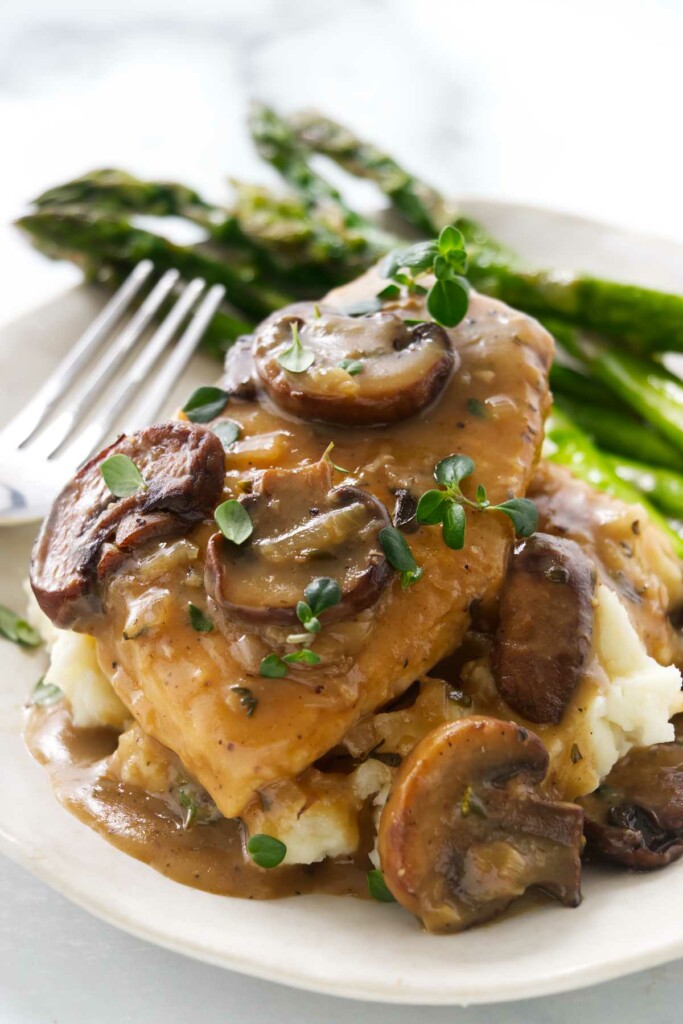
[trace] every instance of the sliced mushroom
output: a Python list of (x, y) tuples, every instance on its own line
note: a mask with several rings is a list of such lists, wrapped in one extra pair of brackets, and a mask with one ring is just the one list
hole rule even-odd
[(258, 380), (255, 368), (253, 354), (253, 340), (251, 336), (246, 336), (239, 339), (231, 346), (226, 355), (224, 373), (220, 384), (231, 396), (246, 399), (253, 399), (257, 393)]
[(296, 470), (269, 469), (264, 473), (255, 491), (239, 499), (249, 513), (254, 529), (248, 541), (238, 547), (218, 533), (212, 536), (208, 544), (206, 571), (206, 589), (230, 619), (238, 623), (296, 625), (296, 603), (302, 599), (305, 587), (316, 577), (330, 577), (338, 582), (342, 591), (342, 601), (322, 614), (323, 621), (335, 621), (349, 617), (373, 604), (389, 580), (391, 572), (378, 541), (379, 531), (389, 524), (388, 514), (381, 502), (363, 490), (347, 485), (332, 487), (332, 467), (324, 461)]
[[(267, 391), (279, 406), (300, 416), (346, 425), (368, 425), (392, 422), (413, 415), (436, 399), (456, 365), (456, 356), (446, 332), (437, 324), (429, 322), (409, 326), (395, 313), (383, 312), (363, 317), (351, 317), (327, 310), (320, 311), (310, 303), (300, 303), (272, 315), (257, 330), (254, 337), (254, 353), (257, 372)], [(283, 368), (278, 359), (293, 345), (293, 327), (297, 327), (302, 347), (314, 357), (310, 366), (302, 372), (293, 372)]]
[(597, 790), (578, 801), (585, 811), (585, 831), (588, 854), (639, 870), (649, 870), (667, 865), (683, 855), (683, 742), (679, 741), (633, 749), (617, 763)]
[(417, 744), (398, 771), (380, 822), (379, 839), (380, 861), (388, 887), (399, 902), (422, 920), (428, 931), (452, 933), (495, 916), (532, 886), (542, 889), (570, 907), (580, 903), (580, 849), (582, 837), (582, 813), (578, 806), (543, 798), (535, 792), (548, 770), (548, 755), (538, 736), (512, 723), (474, 715), (439, 726)]
[(499, 621), (493, 648), (493, 669), (499, 694), (513, 710), (532, 722), (559, 724), (584, 671), (591, 649), (593, 626), (593, 600), (597, 579), (593, 565), (576, 542), (539, 533), (517, 544), (512, 553), (500, 598)]
[[(33, 551), (31, 571), (31, 583), (40, 607), (58, 627), (75, 628), (101, 607), (96, 583), (120, 564), (123, 551), (129, 551), (157, 537), (168, 537), (185, 531), (195, 522), (211, 514), (221, 495), (224, 478), (224, 452), (220, 440), (207, 428), (190, 423), (170, 422), (150, 427), (118, 440), (81, 468), (56, 499), (42, 527)], [(100, 471), (101, 463), (113, 454), (124, 454), (133, 460), (144, 478), (146, 487), (126, 498), (116, 499), (106, 487)]]

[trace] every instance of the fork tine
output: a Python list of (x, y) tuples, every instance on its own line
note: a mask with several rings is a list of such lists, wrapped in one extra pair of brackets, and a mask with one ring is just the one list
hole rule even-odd
[(129, 433), (142, 425), (147, 425), (153, 421), (167, 399), (171, 390), (189, 362), (193, 353), (224, 296), (225, 290), (222, 285), (214, 285), (209, 290), (169, 357), (142, 401), (137, 405), (125, 426), (125, 432)]
[(123, 315), (153, 270), (153, 262), (146, 260), (139, 263), (107, 303), (43, 385), (20, 413), (2, 429), (3, 442), (9, 446), (19, 447), (27, 442), (37, 431), (53, 409), (59, 399), (66, 391)]
[(59, 415), (50, 432), (49, 448), (44, 453), (46, 457), (54, 456), (65, 445), (75, 425), (100, 396), (104, 387), (142, 335), (144, 331), (175, 285), (179, 277), (179, 271), (169, 270), (164, 274), (107, 351), (79, 387), (79, 397), (69, 404), (64, 412)]
[(156, 362), (170, 342), (206, 286), (204, 280), (197, 278), (187, 285), (173, 307), (147, 343), (133, 364), (122, 378), (111, 396), (105, 413), (88, 427), (68, 449), (68, 456), (75, 462), (80, 462), (95, 452), (147, 377)]

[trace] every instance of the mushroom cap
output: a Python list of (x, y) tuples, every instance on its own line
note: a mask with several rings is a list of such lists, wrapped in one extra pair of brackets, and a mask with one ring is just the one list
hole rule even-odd
[[(222, 493), (225, 469), (225, 457), (221, 441), (207, 428), (187, 422), (167, 422), (148, 427), (129, 436), (123, 436), (81, 468), (58, 496), (42, 526), (33, 550), (31, 568), (31, 585), (41, 609), (59, 628), (82, 628), (87, 619), (100, 610), (102, 600), (96, 584), (118, 566), (129, 551), (153, 539), (177, 535), (212, 513)], [(100, 467), (103, 461), (115, 454), (127, 455), (134, 462), (145, 480), (146, 488), (124, 498), (114, 498), (103, 480)]]
[[(256, 329), (254, 336), (254, 359), (258, 376), (273, 400), (282, 408), (299, 416), (345, 425), (374, 425), (392, 422), (414, 415), (437, 398), (459, 360), (444, 329), (431, 321), (409, 326), (396, 314), (387, 311), (363, 317), (352, 317), (307, 303), (298, 303), (273, 314)], [(316, 357), (309, 368), (298, 373), (283, 369), (278, 360), (293, 343), (292, 325), (298, 326), (302, 346)], [(360, 373), (352, 374), (341, 365), (345, 359), (361, 363)]]
[(537, 723), (559, 724), (582, 676), (591, 650), (593, 627), (593, 599), (597, 581), (594, 565), (576, 542), (537, 532), (531, 537), (516, 544), (510, 558), (499, 602), (499, 621), (493, 648), (492, 665), (498, 692), (511, 709), (528, 720)]
[(220, 384), (234, 398), (246, 399), (251, 400), (255, 398), (258, 387), (258, 379), (254, 363), (253, 350), (253, 339), (251, 335), (240, 337), (227, 351), (225, 361), (224, 371)]
[(327, 576), (339, 582), (343, 600), (321, 614), (321, 620), (329, 622), (349, 618), (373, 604), (392, 575), (378, 540), (379, 531), (390, 523), (384, 504), (368, 492), (350, 485), (332, 486), (333, 468), (325, 460), (296, 470), (265, 470), (255, 491), (238, 499), (249, 512), (254, 533), (239, 547), (216, 532), (208, 543), (205, 580), (207, 592), (231, 621), (248, 625), (297, 625), (296, 605), (314, 578)]
[(386, 883), (398, 901), (421, 919), (428, 930), (436, 932), (458, 931), (495, 916), (531, 886), (539, 887), (571, 907), (580, 903), (580, 849), (582, 837), (582, 812), (576, 805), (557, 802), (538, 795), (536, 789), (546, 776), (549, 757), (538, 736), (514, 723), (473, 715), (435, 728), (415, 746), (397, 773), (379, 825), (379, 856)]
[(631, 869), (650, 870), (667, 865), (683, 855), (683, 740), (636, 748), (620, 759), (595, 792), (579, 799), (585, 814), (586, 853), (591, 856), (621, 864)]

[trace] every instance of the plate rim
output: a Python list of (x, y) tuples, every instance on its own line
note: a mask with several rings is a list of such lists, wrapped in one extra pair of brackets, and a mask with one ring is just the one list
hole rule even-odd
[[(77, 887), (49, 869), (46, 861), (34, 859), (0, 828), (0, 853), (30, 872), (72, 903), (109, 925), (159, 947), (183, 956), (237, 973), (304, 991), (351, 1000), (393, 1005), (434, 1006), (454, 1006), (495, 1005), (576, 991), (642, 971), (683, 958), (683, 936), (647, 953), (635, 953), (596, 965), (573, 967), (532, 987), (531, 981), (509, 984), (500, 996), (495, 989), (485, 992), (475, 988), (464, 992), (461, 985), (457, 990), (404, 990), (400, 986), (386, 987), (364, 984), (354, 988), (354, 982), (341, 983), (332, 979), (315, 979), (304, 973), (259, 965), (252, 959), (242, 959), (234, 953), (215, 953), (200, 946), (188, 946), (137, 920), (116, 914), (109, 905), (84, 898)], [(310, 895), (299, 897), (307, 900), (320, 899), (336, 900), (341, 897)], [(221, 900), (241, 902), (237, 897), (221, 896)], [(453, 941), (453, 936), (443, 936), (442, 941)], [(147, 870), (154, 871), (150, 866), (142, 864)], [(129, 856), (116, 849), (123, 858)], [(171, 885), (180, 884), (168, 879)], [(108, 841), (99, 835), (101, 842)]]

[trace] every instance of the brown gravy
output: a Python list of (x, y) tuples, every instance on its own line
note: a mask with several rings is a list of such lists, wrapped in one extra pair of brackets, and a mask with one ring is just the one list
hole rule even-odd
[(237, 820), (223, 818), (186, 829), (163, 800), (124, 783), (108, 774), (108, 759), (117, 746), (118, 734), (110, 729), (75, 729), (68, 708), (61, 702), (49, 708), (32, 707), (28, 713), (25, 732), (26, 744), (36, 760), (47, 767), (56, 797), (65, 808), (121, 850), (175, 881), (215, 894), (252, 899), (272, 899), (315, 892), (368, 898), (367, 873), (372, 867), (368, 854), (371, 844), (371, 816), (369, 811), (359, 850), (353, 859), (328, 860), (310, 865), (280, 866), (277, 871), (264, 870), (247, 860), (243, 852), (241, 827)]

